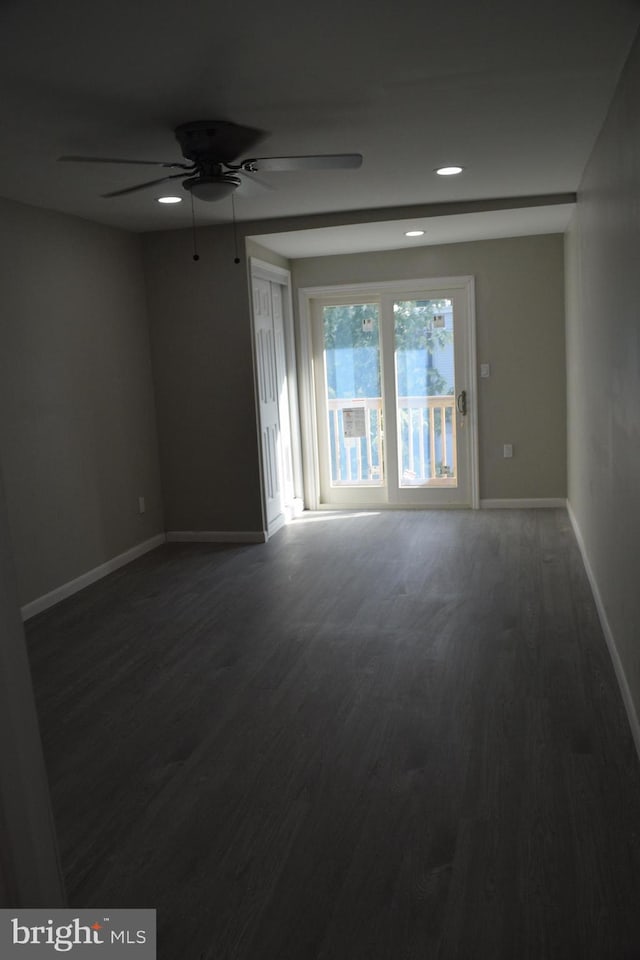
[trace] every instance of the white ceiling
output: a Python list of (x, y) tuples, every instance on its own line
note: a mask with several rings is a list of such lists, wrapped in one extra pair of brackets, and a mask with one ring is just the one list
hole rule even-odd
[[(166, 207), (156, 203), (157, 189), (105, 201), (99, 194), (156, 176), (155, 168), (59, 164), (55, 159), (65, 153), (166, 160), (182, 159), (172, 131), (178, 123), (201, 119), (226, 119), (269, 131), (253, 155), (361, 152), (365, 160), (361, 170), (262, 175), (275, 189), (236, 197), (237, 218), (251, 220), (341, 211), (375, 209), (397, 206), (575, 192), (640, 20), (636, 0), (461, 0), (457, 4), (410, 0), (394, 5), (368, 0), (326, 0), (321, 4), (303, 4), (298, 0), (233, 3), (229, 0), (126, 0), (98, 3), (85, 0), (0, 0), (0, 137), (0, 195), (135, 231), (190, 226), (190, 203)], [(451, 240), (458, 227), (474, 232), (479, 221), (450, 218), (430, 222), (424, 242)], [(231, 202), (195, 205), (200, 224), (229, 221)], [(439, 164), (456, 162), (466, 167), (459, 178), (438, 178), (432, 171)], [(513, 211), (487, 220), (487, 229), (519, 228)], [(370, 243), (392, 244), (385, 225), (369, 231)], [(355, 242), (362, 244), (361, 227), (351, 227)], [(565, 214), (549, 209), (550, 224)], [(304, 243), (326, 243), (309, 236)]]
[[(331, 227), (258, 235), (253, 238), (266, 247), (290, 259), (398, 249), (469, 241), (565, 232), (575, 204), (558, 204), (518, 209), (487, 211), (429, 218), (416, 217), (412, 219), (362, 223)], [(416, 238), (406, 238), (405, 230), (424, 229), (424, 235)]]

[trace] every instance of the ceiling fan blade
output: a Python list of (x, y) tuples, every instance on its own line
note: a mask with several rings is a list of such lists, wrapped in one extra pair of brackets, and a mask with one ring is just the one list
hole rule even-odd
[(239, 192), (245, 196), (259, 196), (265, 192), (273, 192), (275, 188), (263, 179), (243, 170), (242, 173), (242, 183)]
[(307, 170), (342, 169), (354, 169), (361, 166), (363, 158), (361, 154), (328, 154), (324, 155), (253, 158), (242, 162), (239, 167), (246, 172), (273, 172)]
[(125, 195), (142, 190), (154, 185), (178, 178), (184, 179), (185, 173), (178, 173), (138, 184), (134, 186), (111, 192), (101, 195), (104, 198), (110, 198)]
[(104, 163), (111, 164), (146, 165), (154, 165), (169, 168), (179, 168), (187, 170), (191, 169), (193, 165), (179, 162), (168, 162), (144, 160), (138, 160), (111, 158), (91, 157), (70, 155), (57, 158), (58, 162)]

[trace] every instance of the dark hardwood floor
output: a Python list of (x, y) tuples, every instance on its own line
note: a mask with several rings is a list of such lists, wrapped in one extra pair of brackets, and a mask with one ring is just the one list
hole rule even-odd
[(315, 518), (289, 525), (265, 546), (166, 545), (29, 622), (28, 640), (68, 895), (73, 906), (144, 906), (158, 908), (159, 960), (606, 960), (640, 959), (640, 769), (612, 666), (565, 511), (404, 512)]

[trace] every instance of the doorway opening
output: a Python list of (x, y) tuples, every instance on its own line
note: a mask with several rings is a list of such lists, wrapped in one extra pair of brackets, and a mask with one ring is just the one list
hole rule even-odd
[(305, 500), (313, 508), (386, 506), (447, 507), (478, 507), (474, 297), (473, 277), (462, 277), (305, 289), (300, 292), (300, 338), (303, 352), (302, 379), (303, 434), (305, 457)]

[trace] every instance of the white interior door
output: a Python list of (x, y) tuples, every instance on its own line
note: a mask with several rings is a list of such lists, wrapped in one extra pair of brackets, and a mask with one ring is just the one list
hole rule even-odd
[(418, 506), (476, 506), (477, 496), (474, 339), (473, 334), (473, 284), (470, 277), (412, 284), (382, 284), (377, 288), (350, 288), (343, 293), (310, 298), (318, 474), (318, 505), (335, 506), (413, 505)]
[(291, 317), (287, 315), (288, 273), (251, 258), (251, 275), (255, 357), (255, 365), (265, 521), (267, 535), (271, 536), (283, 524), (302, 509), (302, 498), (296, 494), (296, 486), (301, 487), (301, 477), (297, 480), (296, 473), (300, 473), (299, 435), (293, 432), (291, 408), (297, 412), (295, 393), (295, 376), (292, 370), (293, 346), (287, 342), (292, 338)]
[(263, 488), (265, 504), (267, 531), (271, 535), (284, 521), (284, 502), (283, 498), (280, 411), (278, 391), (278, 379), (271, 284), (268, 280), (254, 277), (252, 281), (256, 367), (263, 476)]
[(280, 458), (278, 462), (281, 473), (279, 483), (281, 494), (281, 503), (286, 519), (290, 519), (290, 513), (294, 498), (292, 437), (288, 383), (285, 329), (284, 302), (284, 288), (282, 284), (270, 281), (273, 328), (273, 341), (278, 412)]

